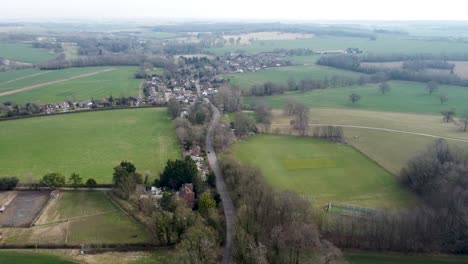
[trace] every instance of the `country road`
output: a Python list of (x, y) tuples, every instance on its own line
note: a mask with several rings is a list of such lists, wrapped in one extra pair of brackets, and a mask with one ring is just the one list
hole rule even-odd
[[(461, 139), (457, 138), (435, 135), (423, 133), (413, 132), (401, 130), (390, 129), (374, 127), (365, 126), (347, 125), (333, 124), (311, 123), (310, 126), (332, 126), (336, 127), (353, 128), (362, 129), (375, 130), (382, 131), (399, 133), (413, 135), (429, 137), (434, 138), (440, 138), (448, 140), (456, 141), (461, 142), (468, 143), (468, 140)], [(290, 124), (271, 124), (271, 126), (290, 126)]]
[(213, 113), (213, 117), (207, 134), (206, 141), (206, 148), (208, 160), (210, 166), (216, 177), (216, 186), (217, 190), (221, 197), (225, 216), (226, 220), (226, 240), (223, 257), (222, 263), (227, 264), (231, 262), (232, 243), (233, 239), (235, 220), (235, 209), (231, 198), (225, 184), (224, 177), (220, 168), (215, 151), (213, 146), (213, 142), (212, 138), (213, 134), (213, 130), (215, 126), (219, 121), (221, 116), (219, 111), (217, 107), (210, 103), (208, 99), (204, 100), (210, 104)]

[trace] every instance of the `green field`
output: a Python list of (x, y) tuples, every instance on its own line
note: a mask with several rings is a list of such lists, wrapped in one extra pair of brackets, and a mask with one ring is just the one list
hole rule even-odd
[(342, 70), (334, 68), (312, 64), (313, 65), (301, 66), (293, 66), (270, 68), (261, 71), (253, 72), (230, 74), (224, 74), (225, 79), (230, 79), (230, 84), (241, 89), (250, 89), (252, 85), (264, 83), (268, 81), (285, 85), (289, 78), (293, 78), (297, 81), (308, 78), (315, 79), (321, 79), (330, 78), (334, 76), (349, 77), (355, 79), (357, 79), (361, 74), (350, 71)]
[(296, 192), (308, 198), (313, 198), (313, 203), (318, 206), (322, 206), (331, 202), (335, 203), (362, 206), (373, 208), (395, 208), (413, 203), (413, 196), (399, 188), (396, 178), (350, 146), (315, 139), (289, 136), (263, 135), (257, 135), (235, 144), (232, 148), (233, 155), (242, 162), (259, 167), (268, 181), (276, 188)]
[(7, 59), (19, 61), (24, 62), (34, 63), (38, 63), (54, 59), (57, 55), (47, 51), (47, 50), (30, 47), (32, 46), (28, 44), (18, 43), (14, 43), (0, 42), (0, 56)]
[[(289, 92), (282, 95), (278, 95), (265, 97), (247, 97), (242, 100), (244, 104), (249, 105), (253, 103), (257, 100), (265, 100), (271, 107), (278, 108), (282, 108), (287, 102), (289, 98), (293, 98), (302, 102), (311, 107), (328, 107), (377, 110), (386, 111), (439, 114), (444, 110), (455, 109), (459, 114), (468, 108), (467, 102), (468, 98), (468, 88), (456, 86), (440, 86), (439, 91), (430, 96), (425, 89), (425, 84), (413, 82), (392, 81), (388, 83), (391, 87), (391, 91), (387, 94), (383, 95), (378, 92), (376, 84), (372, 84), (363, 86), (340, 88), (332, 88), (303, 92)], [(350, 101), (348, 96), (352, 93), (356, 93), (362, 96), (361, 100), (354, 105)], [(437, 97), (439, 93), (444, 93), (448, 95), (449, 101), (442, 105)]]
[(108, 97), (112, 95), (117, 97), (122, 96), (138, 96), (138, 88), (141, 80), (135, 79), (133, 75), (136, 69), (135, 67), (87, 67), (85, 68), (71, 68), (62, 70), (38, 72), (32, 74), (40, 74), (33, 76), (27, 74), (31, 72), (23, 72), (26, 78), (6, 83), (0, 83), (0, 92), (18, 89), (32, 85), (54, 81), (89, 73), (99, 72), (108, 69), (114, 69), (107, 72), (102, 72), (95, 75), (70, 80), (60, 83), (52, 84), (26, 91), (0, 97), (0, 101), (13, 101), (19, 103), (31, 102), (40, 103), (62, 102), (66, 100), (74, 101), (85, 100), (93, 98), (99, 98)]
[(281, 40), (273, 40), (257, 41), (252, 44), (244, 45), (229, 45), (219, 48), (211, 48), (207, 50), (218, 55), (222, 55), (227, 52), (235, 52), (239, 50), (255, 53), (272, 51), (276, 49), (294, 49), (307, 48), (318, 51), (334, 50), (338, 50), (350, 48), (359, 48), (365, 52), (374, 53), (404, 53), (408, 54), (415, 53), (433, 53), (437, 54), (447, 52), (465, 52), (468, 48), (468, 43), (449, 41), (437, 41), (421, 40), (400, 38), (379, 36), (375, 42), (366, 38), (340, 37), (320, 37), (305, 39)]
[(349, 253), (344, 255), (350, 264), (464, 264), (468, 263), (468, 257), (443, 256), (433, 256), (401, 255), (397, 255), (377, 254), (373, 253), (369, 254), (365, 253)]
[(139, 172), (143, 173), (149, 171), (155, 178), (162, 170), (167, 160), (180, 157), (180, 152), (173, 128), (164, 108), (149, 108), (143, 109), (119, 110), (71, 114), (0, 122), (0, 176), (18, 176), (23, 183), (38, 180), (45, 174), (49, 172), (58, 172), (68, 176), (73, 172), (78, 173), (84, 178), (94, 177), (98, 183), (111, 183), (113, 168), (122, 160), (129, 160), (134, 162)]
[(78, 263), (69, 260), (65, 260), (59, 257), (47, 254), (21, 251), (22, 252), (16, 251), (0, 251), (0, 263), (5, 264), (28, 264), (32, 263), (37, 264), (67, 264)]

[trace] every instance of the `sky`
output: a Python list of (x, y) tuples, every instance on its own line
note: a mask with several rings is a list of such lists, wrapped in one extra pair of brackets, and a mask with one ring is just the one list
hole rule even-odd
[(301, 21), (334, 20), (468, 20), (468, 0), (462, 0), (308, 0), (203, 0), (0, 0), (0, 21), (14, 20), (57, 19), (92, 19), (96, 20), (117, 19), (125, 20), (132, 19), (159, 19), (188, 20), (192, 19), (235, 20)]

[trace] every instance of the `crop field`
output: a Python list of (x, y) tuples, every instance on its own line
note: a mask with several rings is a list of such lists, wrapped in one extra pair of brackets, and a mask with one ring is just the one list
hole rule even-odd
[(12, 60), (24, 62), (34, 63), (38, 63), (54, 59), (57, 55), (43, 49), (33, 48), (30, 44), (0, 42), (0, 57)]
[(315, 36), (312, 34), (293, 33), (279, 32), (254, 32), (252, 33), (248, 33), (233, 35), (227, 35), (223, 36), (226, 41), (229, 41), (230, 37), (236, 40), (240, 37), (240, 44), (249, 44), (256, 41), (273, 40), (291, 40), (296, 39), (311, 38)]
[[(456, 146), (468, 149), (468, 133), (464, 132), (456, 127), (453, 123), (448, 123), (442, 122), (441, 116), (403, 113), (362, 110), (315, 108), (310, 111), (310, 124), (348, 125), (357, 127), (345, 127), (343, 130), (347, 143), (352, 145), (392, 173), (397, 175), (407, 160), (417, 153), (426, 149), (436, 138), (424, 136), (372, 129), (370, 128), (388, 129), (413, 133), (422, 133), (447, 138), (452, 138), (447, 141)], [(282, 110), (275, 110), (273, 113), (273, 119), (271, 130), (289, 128), (290, 117), (284, 115)], [(459, 139), (467, 142), (456, 141), (452, 139)]]
[(10, 250), (6, 251), (2, 250), (0, 253), (0, 263), (5, 264), (26, 264), (30, 263), (39, 264), (68, 264), (77, 263), (77, 262), (66, 260), (60, 257), (52, 255), (53, 254), (40, 253), (29, 251), (12, 251)]
[(463, 264), (468, 263), (468, 257), (443, 256), (404, 255), (388, 254), (365, 253), (345, 253), (344, 255), (350, 264)]
[(167, 160), (180, 157), (179, 149), (173, 128), (164, 108), (148, 108), (140, 109), (118, 110), (70, 114), (0, 122), (0, 165), (2, 169), (0, 176), (17, 176), (23, 182), (36, 182), (45, 174), (51, 172), (58, 172), (68, 176), (75, 171), (85, 179), (92, 177), (99, 183), (111, 183), (113, 168), (122, 160), (132, 160), (140, 173), (150, 172), (153, 179), (163, 169)]
[(49, 192), (37, 192), (18, 192), (14, 198), (3, 213), (0, 214), (0, 226), (11, 227), (29, 227), (30, 225), (45, 205), (49, 197)]
[(359, 48), (365, 52), (374, 53), (404, 53), (408, 54), (423, 53), (432, 53), (437, 54), (445, 52), (449, 50), (452, 52), (465, 52), (468, 48), (468, 43), (445, 41), (436, 41), (409, 39), (380, 36), (374, 41), (364, 38), (342, 37), (317, 37), (306, 39), (278, 40), (267, 40), (251, 44), (239, 45), (227, 45), (221, 48), (212, 48), (208, 50), (218, 55), (228, 52), (235, 52), (239, 50), (243, 50), (248, 52), (255, 53), (272, 51), (276, 49), (291, 49), (308, 48), (316, 51), (339, 50), (343, 50), (349, 48)]
[(350, 78), (357, 79), (361, 74), (350, 71), (342, 70), (334, 68), (312, 64), (313, 65), (301, 66), (293, 66), (270, 68), (255, 72), (228, 74), (224, 75), (225, 79), (230, 79), (230, 84), (236, 87), (246, 90), (250, 89), (252, 85), (264, 83), (269, 81), (275, 83), (286, 85), (286, 83), (289, 78), (293, 78), (297, 81), (308, 78), (315, 79), (321, 79), (330, 78), (334, 76), (348, 77)]
[(30, 228), (10, 228), (0, 229), (3, 233), (2, 242), (13, 244), (42, 243), (52, 243), (59, 244), (68, 243), (72, 244), (91, 243), (119, 243), (142, 242), (148, 241), (149, 237), (141, 227), (117, 208), (106, 196), (104, 192), (94, 191), (88, 192), (62, 192), (58, 198), (51, 201), (34, 226)]
[(260, 168), (269, 183), (276, 188), (296, 192), (312, 200), (315, 205), (324, 206), (330, 202), (374, 208), (395, 208), (413, 203), (413, 196), (400, 188), (395, 178), (375, 163), (350, 146), (314, 139), (289, 136), (267, 135), (257, 135), (235, 144), (232, 148), (232, 154), (241, 161)]
[(21, 79), (6, 83), (0, 83), (0, 95), (2, 92), (11, 93), (0, 97), (0, 101), (13, 101), (19, 103), (31, 102), (40, 103), (62, 102), (67, 100), (74, 101), (85, 100), (93, 98), (99, 98), (108, 97), (112, 95), (117, 97), (122, 96), (138, 96), (138, 88), (141, 81), (134, 78), (135, 67), (87, 67), (85, 68), (75, 68), (53, 71), (37, 72), (35, 76), (30, 75), (26, 75)]
[[(392, 81), (388, 83), (391, 87), (391, 91), (384, 95), (378, 92), (376, 84), (342, 88), (332, 88), (302, 92), (288, 92), (282, 95), (278, 95), (265, 97), (247, 97), (242, 100), (245, 105), (250, 105), (258, 100), (265, 100), (272, 108), (282, 108), (287, 102), (290, 97), (298, 100), (311, 107), (326, 107), (356, 109), (363, 109), (398, 112), (423, 113), (434, 114), (438, 115), (442, 111), (451, 109), (455, 109), (457, 113), (461, 113), (468, 108), (466, 102), (468, 98), (468, 88), (456, 86), (440, 86), (438, 91), (431, 96), (427, 92), (425, 88), (425, 84), (414, 82)], [(353, 105), (349, 99), (349, 95), (353, 93), (361, 94), (361, 100)], [(441, 104), (438, 95), (444, 93), (450, 98), (445, 104)]]

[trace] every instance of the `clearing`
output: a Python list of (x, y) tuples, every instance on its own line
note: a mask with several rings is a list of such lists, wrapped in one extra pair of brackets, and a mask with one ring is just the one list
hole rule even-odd
[(33, 63), (38, 63), (54, 59), (57, 55), (53, 53), (43, 49), (35, 48), (28, 44), (20, 43), (0, 42), (0, 57), (6, 58), (6, 59), (24, 62)]
[[(438, 91), (431, 96), (427, 93), (425, 83), (396, 81), (391, 81), (389, 84), (391, 88), (390, 92), (383, 95), (377, 90), (377, 84), (340, 88), (331, 88), (301, 92), (288, 92), (284, 94), (265, 97), (245, 97), (242, 102), (246, 105), (250, 105), (259, 100), (265, 100), (272, 108), (281, 108), (285, 106), (289, 98), (293, 98), (311, 107), (327, 107), (357, 109), (364, 109), (385, 111), (419, 113), (438, 114), (442, 111), (450, 109), (455, 109), (457, 113), (461, 113), (468, 108), (466, 102), (468, 98), (468, 89), (465, 87), (441, 85)], [(350, 102), (349, 97), (350, 93), (356, 93), (362, 96), (361, 100), (354, 105)], [(444, 93), (450, 98), (445, 104), (441, 104), (438, 95)]]
[[(0, 83), (0, 93), (5, 93), (0, 99), (2, 101), (13, 101), (19, 103), (33, 102), (36, 103), (51, 103), (55, 102), (87, 100), (93, 98), (103, 98), (112, 95), (116, 97), (123, 96), (138, 96), (138, 88), (141, 80), (135, 79), (133, 75), (136, 71), (136, 67), (86, 67), (84, 68), (71, 68), (60, 70), (48, 71), (38, 76), (29, 76), (25, 74), (22, 79), (17, 80), (6, 83)], [(38, 71), (32, 74), (42, 73)], [(12, 80), (17, 76), (12, 76)]]
[(261, 84), (269, 81), (275, 83), (286, 85), (288, 79), (293, 78), (297, 81), (308, 78), (315, 79), (329, 79), (334, 76), (347, 77), (354, 79), (358, 79), (362, 74), (350, 71), (342, 70), (330, 67), (313, 64), (305, 66), (290, 66), (269, 68), (255, 72), (228, 74), (222, 75), (226, 79), (230, 79), (230, 84), (235, 87), (246, 90), (250, 89), (253, 84)]
[(250, 137), (235, 144), (232, 148), (232, 154), (241, 161), (259, 168), (270, 183), (276, 188), (296, 192), (313, 201), (316, 206), (323, 206), (331, 202), (339, 204), (344, 204), (374, 208), (397, 208), (413, 203), (414, 199), (411, 194), (401, 189), (395, 177), (349, 145), (338, 144), (317, 139), (289, 136), (267, 135), (258, 135)]
[(168, 159), (175, 159), (180, 157), (180, 151), (171, 122), (167, 116), (165, 108), (145, 108), (141, 109), (130, 109), (67, 114), (0, 122), (0, 165), (2, 169), (0, 176), (17, 176), (21, 182), (35, 182), (48, 172), (58, 172), (68, 176), (75, 171), (85, 179), (92, 177), (99, 183), (111, 183), (113, 168), (122, 160), (132, 160), (140, 173), (149, 172), (153, 179), (162, 171)]

